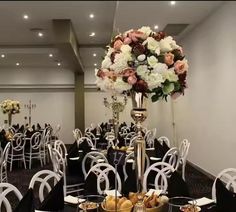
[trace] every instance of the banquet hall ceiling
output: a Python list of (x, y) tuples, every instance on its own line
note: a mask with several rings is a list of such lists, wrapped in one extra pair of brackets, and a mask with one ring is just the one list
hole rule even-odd
[[(1, 30), (0, 37), (0, 55), (5, 54), (4, 58), (0, 57), (0, 71), (5, 68), (16, 67), (16, 62), (20, 62), (23, 67), (46, 67), (50, 68), (57, 67), (58, 62), (61, 62), (61, 67), (66, 68), (70, 68), (70, 63), (64, 58), (59, 58), (58, 50), (55, 46), (55, 39), (53, 35), (53, 29), (52, 20), (57, 19), (65, 19), (70, 20), (74, 29), (78, 44), (82, 64), (85, 69), (93, 69), (95, 65), (99, 66), (102, 57), (104, 53), (104, 47), (109, 42), (113, 32), (123, 31), (132, 28), (138, 28), (144, 25), (148, 25), (152, 27), (158, 25), (158, 30), (163, 30), (169, 24), (185, 24), (187, 27), (175, 37), (180, 39), (189, 31), (202, 21), (224, 1), (177, 1), (175, 5), (171, 5), (169, 1), (139, 1), (135, 2), (131, 1), (30, 1), (0, 1), (0, 26)], [(37, 28), (42, 30), (44, 35), (40, 38), (37, 34)], [(22, 19), (25, 13), (30, 17), (26, 20)], [(88, 36), (95, 31), (95, 37)], [(51, 53), (53, 54), (53, 58), (47, 57)], [(94, 18), (89, 17), (90, 14), (94, 14)], [(96, 57), (92, 56), (95, 52)]]

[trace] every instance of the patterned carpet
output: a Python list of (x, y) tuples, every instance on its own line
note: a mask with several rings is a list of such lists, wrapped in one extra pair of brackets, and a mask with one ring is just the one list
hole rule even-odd
[[(211, 198), (211, 190), (213, 183), (213, 181), (203, 174), (194, 168), (187, 164), (186, 169), (186, 181), (189, 187), (190, 193), (192, 197), (197, 198), (205, 196)], [(33, 175), (40, 170), (42, 170), (39, 163), (35, 162), (37, 163), (34, 163), (31, 170), (27, 169), (20, 168), (16, 166), (14, 167), (12, 172), (8, 171), (8, 182), (14, 185), (20, 190), (22, 194), (25, 194), (28, 188), (29, 183)], [(52, 168), (50, 164), (45, 166), (44, 165), (43, 169), (48, 169), (52, 170)]]

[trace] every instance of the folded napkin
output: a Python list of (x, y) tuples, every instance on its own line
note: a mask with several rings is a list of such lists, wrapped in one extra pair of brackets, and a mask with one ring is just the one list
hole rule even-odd
[(164, 140), (162, 145), (163, 149), (163, 153), (166, 154), (166, 152), (170, 150), (170, 148), (166, 143)]
[(64, 200), (66, 203), (75, 204), (81, 203), (87, 200), (85, 199), (83, 199), (69, 195), (65, 197)]
[(161, 158), (162, 159), (163, 158), (165, 154), (163, 148), (163, 147), (157, 139), (155, 139), (154, 143), (154, 147), (156, 155), (157, 158)]
[(236, 193), (233, 192), (228, 190), (220, 179), (218, 178), (216, 181), (216, 202), (217, 212), (236, 212)]
[(122, 189), (122, 193), (126, 196), (128, 196), (129, 192), (137, 192), (137, 184), (135, 170), (133, 170), (131, 169), (129, 173), (128, 171), (128, 176), (124, 183), (123, 182)]
[(63, 188), (64, 182), (62, 177), (60, 180), (53, 188), (45, 198), (41, 204), (41, 207), (40, 205), (39, 210), (46, 211), (56, 211), (63, 210), (64, 208), (64, 193)]
[(34, 197), (33, 190), (34, 189), (30, 188), (21, 200), (15, 209), (14, 212), (34, 212), (35, 210)]
[(163, 191), (161, 190), (149, 189), (149, 191), (144, 195), (149, 196), (151, 196), (153, 193), (153, 191), (155, 195), (159, 196)]
[(203, 197), (192, 201), (188, 201), (189, 204), (196, 204), (196, 205), (201, 207), (202, 206), (209, 204), (214, 203), (214, 201), (215, 200), (211, 199), (205, 197)]
[(174, 171), (168, 181), (168, 197), (172, 197), (181, 196), (189, 197), (189, 191), (188, 187), (186, 183), (178, 173), (176, 170), (175, 173)]

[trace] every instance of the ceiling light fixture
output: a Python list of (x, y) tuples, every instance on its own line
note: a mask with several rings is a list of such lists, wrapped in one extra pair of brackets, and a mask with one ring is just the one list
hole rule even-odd
[(156, 25), (155, 24), (154, 29), (158, 29), (159, 27), (160, 26)]
[(28, 18), (29, 20), (29, 16), (26, 14), (24, 14), (23, 17), (23, 19), (27, 20)]
[(95, 66), (97, 66), (96, 62), (94, 65)]
[(93, 32), (88, 36), (93, 37), (95, 36), (95, 32)]
[(61, 63), (59, 62), (58, 61), (57, 66), (61, 66)]
[(98, 55), (95, 53), (93, 53), (93, 57), (96, 57)]
[(17, 61), (16, 66), (19, 66), (21, 64), (18, 62)]
[(41, 37), (43, 37), (44, 34), (42, 32), (38, 32), (38, 36)]
[(171, 6), (172, 5), (175, 5), (176, 3), (176, 1), (170, 1)]
[(5, 54), (1, 54), (1, 58), (5, 58)]
[(91, 13), (89, 16), (92, 20), (94, 18), (94, 14)]
[(50, 52), (49, 57), (53, 57), (53, 53), (52, 55)]

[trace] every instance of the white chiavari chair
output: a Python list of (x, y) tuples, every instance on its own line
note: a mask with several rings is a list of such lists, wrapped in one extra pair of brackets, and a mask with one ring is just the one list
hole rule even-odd
[(187, 159), (188, 154), (190, 146), (190, 142), (186, 139), (184, 139), (181, 143), (179, 148), (180, 156), (180, 164), (182, 167), (182, 177), (185, 181), (185, 171)]
[(180, 160), (180, 156), (178, 148), (174, 147), (170, 149), (169, 149), (164, 156), (162, 160), (162, 162), (165, 162), (169, 164), (176, 170), (178, 169)]
[(1, 155), (0, 164), (0, 183), (6, 182), (6, 183), (8, 182), (7, 171), (7, 161), (10, 148), (10, 142), (8, 142), (3, 151)]

